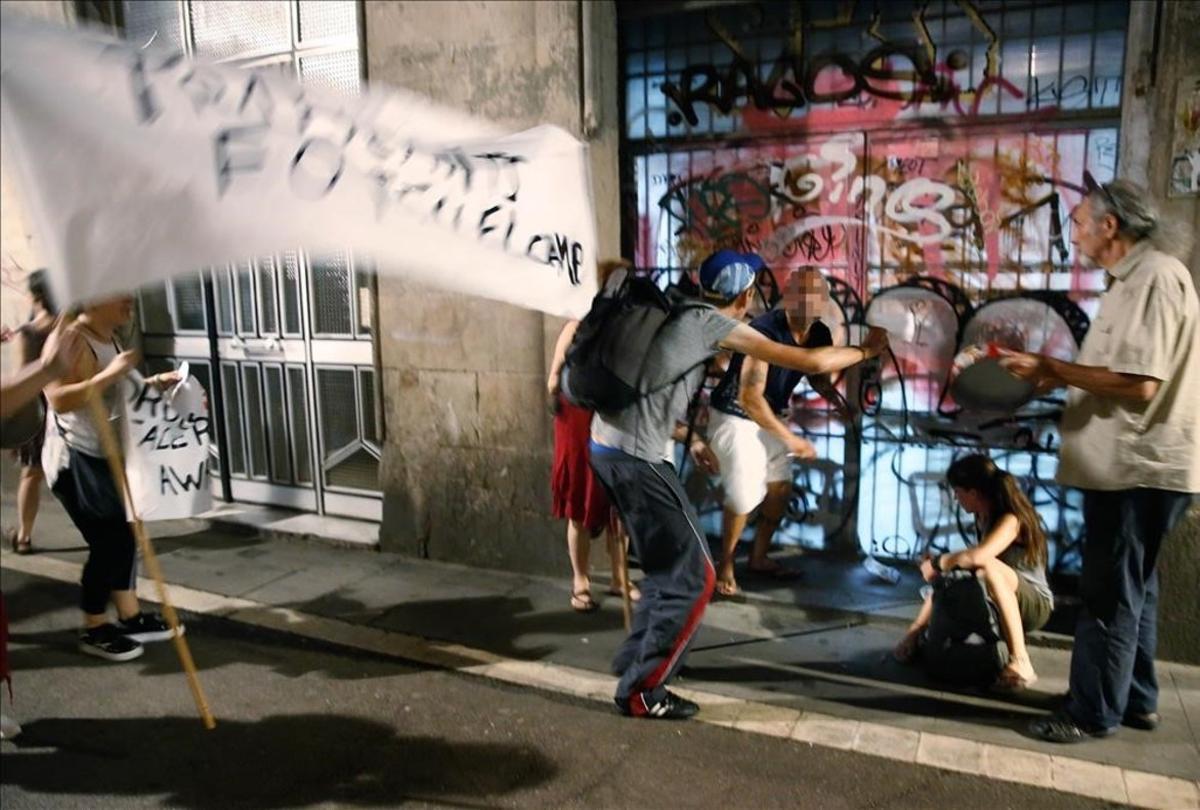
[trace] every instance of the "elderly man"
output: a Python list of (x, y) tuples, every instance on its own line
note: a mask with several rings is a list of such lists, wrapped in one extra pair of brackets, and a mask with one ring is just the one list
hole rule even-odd
[[(741, 596), (735, 577), (734, 554), (752, 511), (762, 504), (747, 569), (750, 574), (784, 580), (800, 574), (767, 557), (770, 543), (780, 524), (792, 492), (792, 459), (812, 460), (817, 452), (809, 441), (793, 433), (788, 424), (791, 394), (806, 376), (815, 389), (832, 401), (837, 400), (827, 375), (809, 375), (736, 353), (710, 399), (709, 443), (718, 460), (724, 494), (722, 534), (722, 559), (718, 568), (714, 596), (735, 600)], [(750, 326), (775, 342), (807, 349), (833, 345), (830, 327), (821, 321), (831, 305), (828, 283), (816, 268), (804, 268), (791, 273), (785, 281), (782, 305), (754, 319)]]
[(1033, 354), (1009, 353), (1001, 361), (1012, 374), (1034, 382), (1042, 390), (1068, 386), (1067, 403), (1062, 419), (1058, 482), (1083, 490), (1085, 535), (1080, 590), (1084, 607), (1075, 634), (1068, 699), (1060, 713), (1033, 722), (1031, 732), (1045, 740), (1068, 744), (1114, 733), (1121, 724), (1147, 730), (1157, 727), (1157, 684), (1154, 667), (1158, 592), (1156, 561), (1161, 544), (1200, 489), (1200, 304), (1185, 265), (1153, 246), (1160, 220), (1142, 189), (1124, 180), (1098, 186), (1088, 178), (1089, 192), (1072, 213), (1073, 243), (1084, 258), (1106, 269), (1111, 282), (1074, 364)]

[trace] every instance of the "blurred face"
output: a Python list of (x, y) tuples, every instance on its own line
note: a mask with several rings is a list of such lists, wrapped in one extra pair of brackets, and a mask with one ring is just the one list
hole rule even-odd
[(955, 486), (952, 488), (955, 497), (963, 510), (973, 515), (977, 516), (985, 512), (987, 507), (986, 501), (978, 490)]
[(817, 270), (800, 270), (792, 273), (787, 280), (783, 294), (783, 306), (790, 320), (806, 329), (823, 316), (828, 303), (830, 293), (828, 283)]
[(1098, 223), (1094, 221), (1091, 200), (1087, 197), (1071, 213), (1072, 228), (1071, 241), (1077, 252), (1089, 266), (1099, 266), (1101, 258), (1110, 246), (1116, 234), (1117, 224), (1114, 217), (1107, 215)]
[(131, 320), (133, 312), (133, 296), (123, 295), (95, 301), (86, 306), (84, 311), (92, 321), (113, 328), (123, 326)]

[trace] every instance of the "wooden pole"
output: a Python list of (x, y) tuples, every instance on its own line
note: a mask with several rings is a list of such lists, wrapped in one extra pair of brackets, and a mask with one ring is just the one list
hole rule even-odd
[(203, 692), (189, 647), (181, 632), (177, 614), (171, 602), (157, 557), (143, 523), (134, 507), (118, 442), (100, 399), (91, 388), (88, 398), (88, 404), (117, 489), (132, 518), (130, 525), (148, 570), (155, 582), (164, 617), (173, 633), (173, 642), (182, 665), (199, 714), (205, 728), (211, 730), (215, 728), (216, 723)]

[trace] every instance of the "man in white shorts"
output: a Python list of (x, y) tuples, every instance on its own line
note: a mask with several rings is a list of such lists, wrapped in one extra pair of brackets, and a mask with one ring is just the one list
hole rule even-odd
[[(750, 573), (784, 580), (800, 574), (766, 557), (772, 538), (785, 513), (792, 490), (792, 459), (810, 460), (817, 457), (812, 443), (793, 433), (788, 425), (790, 397), (805, 375), (736, 353), (710, 400), (709, 444), (719, 461), (724, 494), (722, 537), (723, 555), (717, 573), (714, 595), (718, 598), (738, 598), (740, 594), (734, 571), (734, 554), (751, 512), (762, 503), (748, 566)], [(833, 345), (830, 327), (820, 319), (831, 307), (828, 284), (816, 268), (805, 268), (792, 272), (785, 283), (782, 307), (773, 309), (753, 320), (749, 325), (772, 340), (790, 346), (813, 348)], [(826, 375), (809, 377), (812, 386), (829, 399), (833, 387)], [(763, 260), (750, 254), (760, 268)]]

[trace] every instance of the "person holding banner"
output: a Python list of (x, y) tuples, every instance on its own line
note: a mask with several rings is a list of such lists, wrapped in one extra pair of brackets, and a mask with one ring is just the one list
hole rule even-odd
[[(103, 410), (111, 421), (120, 420), (124, 405), (121, 395), (122, 382), (139, 361), (139, 352), (120, 349), (115, 338), (116, 330), (131, 320), (133, 303), (131, 296), (120, 296), (87, 303), (75, 323), (88, 347), (63, 377), (45, 388), (50, 409), (49, 432), (42, 460), (48, 483), (89, 546), (89, 554), (82, 573), (81, 606), (84, 616), (78, 644), (81, 652), (114, 662), (133, 660), (143, 654), (142, 643), (173, 638), (170, 629), (160, 615), (141, 611), (136, 594), (136, 542), (128, 524), (123, 498), (109, 468), (89, 406), (91, 398), (100, 398)], [(165, 389), (178, 382), (178, 373), (168, 372), (148, 379), (156, 388)], [(119, 616), (116, 625), (109, 622), (107, 608), (111, 600)], [(48, 352), (58, 338), (54, 333), (46, 344)]]

